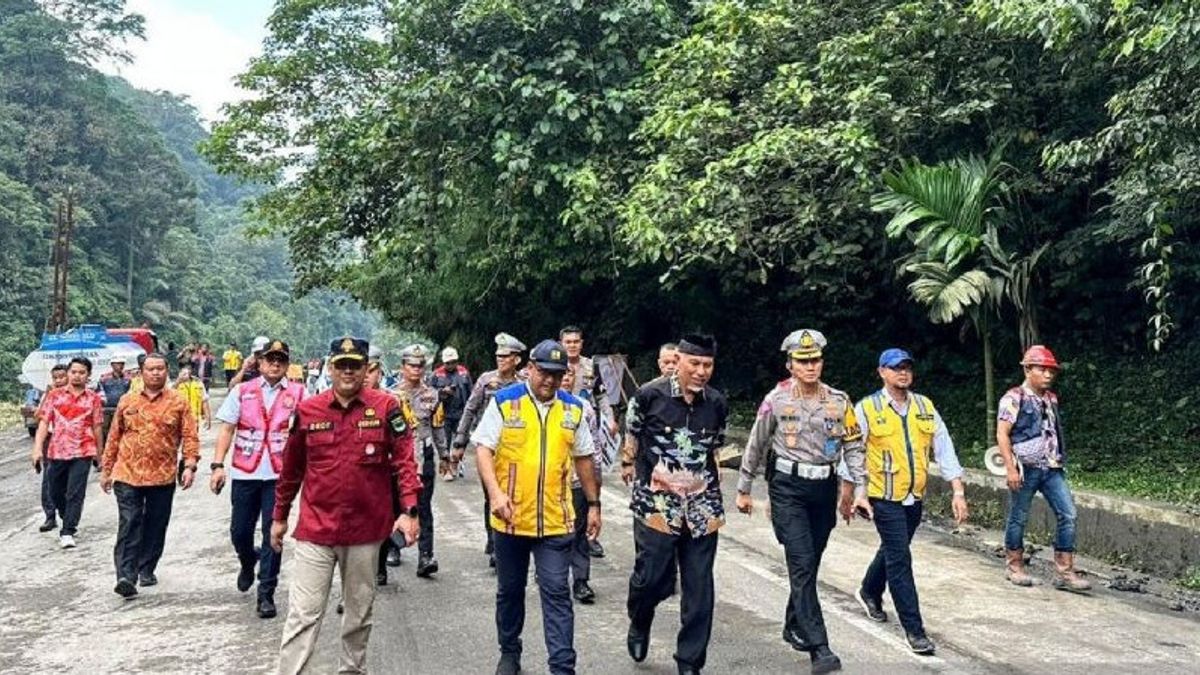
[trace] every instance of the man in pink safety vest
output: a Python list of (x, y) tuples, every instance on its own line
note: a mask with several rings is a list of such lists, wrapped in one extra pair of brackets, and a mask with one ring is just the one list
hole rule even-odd
[[(273, 339), (258, 358), (261, 377), (237, 384), (230, 389), (216, 416), (221, 423), (211, 468), (210, 487), (215, 494), (220, 492), (226, 480), (225, 457), (233, 447), (230, 470), (232, 513), (230, 530), (232, 542), (241, 566), (237, 581), (238, 591), (247, 592), (254, 582), (256, 562), (258, 566), (258, 587), (256, 611), (264, 619), (276, 616), (274, 593), (278, 580), (281, 556), (269, 544), (271, 520), (275, 503), (275, 489), (282, 463), (283, 450), (291, 430), (296, 409), (305, 396), (304, 384), (287, 381), (285, 376), (290, 360), (288, 344)], [(257, 550), (253, 542), (256, 523), (261, 527), (262, 539)]]

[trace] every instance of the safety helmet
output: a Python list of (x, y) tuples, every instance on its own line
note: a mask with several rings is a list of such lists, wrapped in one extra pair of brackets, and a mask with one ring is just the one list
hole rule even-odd
[(1060, 369), (1060, 365), (1051, 351), (1046, 347), (1042, 345), (1032, 345), (1025, 353), (1021, 361), (1021, 366), (1039, 366), (1056, 369)]

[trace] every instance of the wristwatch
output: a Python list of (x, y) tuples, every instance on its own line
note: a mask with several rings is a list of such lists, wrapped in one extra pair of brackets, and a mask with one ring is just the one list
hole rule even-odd
[(406, 515), (413, 517), (419, 517), (419, 508), (416, 506), (412, 506), (406, 511)]
[(586, 504), (590, 507), (595, 507), (600, 508), (601, 504), (600, 500), (596, 499), (598, 500), (588, 500)]
[(221, 462), (211, 462), (210, 465), (210, 471), (214, 471), (218, 469), (224, 469), (224, 464)]

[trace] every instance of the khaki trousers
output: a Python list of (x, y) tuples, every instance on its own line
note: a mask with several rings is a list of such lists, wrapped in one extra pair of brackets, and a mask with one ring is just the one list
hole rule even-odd
[(351, 546), (329, 547), (298, 540), (293, 549), (288, 615), (284, 626), (278, 670), (281, 675), (317, 672), (326, 672), (313, 658), (322, 622), (328, 603), (335, 564), (340, 571), (344, 609), (341, 634), (342, 645), (337, 673), (358, 674), (367, 672), (367, 648), (372, 625), (372, 611), (376, 588), (375, 578), (380, 542)]

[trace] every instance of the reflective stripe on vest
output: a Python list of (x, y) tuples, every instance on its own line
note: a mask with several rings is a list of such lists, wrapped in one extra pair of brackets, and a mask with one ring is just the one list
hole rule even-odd
[(935, 429), (935, 408), (930, 400), (918, 394), (911, 394), (912, 402), (903, 417), (897, 413), (881, 392), (876, 392), (862, 402), (866, 420), (858, 420), (868, 431), (866, 442), (867, 487), (869, 497), (891, 501), (902, 501), (911, 495), (919, 499), (923, 496)]
[(254, 473), (258, 468), (264, 453), (268, 455), (273, 471), (278, 474), (282, 466), (282, 454), (288, 437), (291, 419), (303, 395), (303, 386), (298, 383), (288, 383), (276, 395), (270, 410), (266, 409), (261, 383), (253, 381), (239, 393), (240, 413), (235, 436), (232, 463), (239, 470), (246, 473)]
[[(576, 430), (583, 420), (582, 407), (561, 397), (556, 398), (546, 413), (544, 423), (535, 404), (528, 397), (528, 392), (503, 391), (497, 394), (496, 403), (499, 407), (503, 423), (495, 454), (495, 471), (500, 488), (508, 494), (512, 503), (513, 513), (511, 525), (492, 515), (491, 524), (495, 530), (515, 535), (543, 537), (570, 534), (573, 530), (574, 514), (570, 491), (574, 459), (572, 454)], [(525, 391), (525, 384), (513, 385)]]

